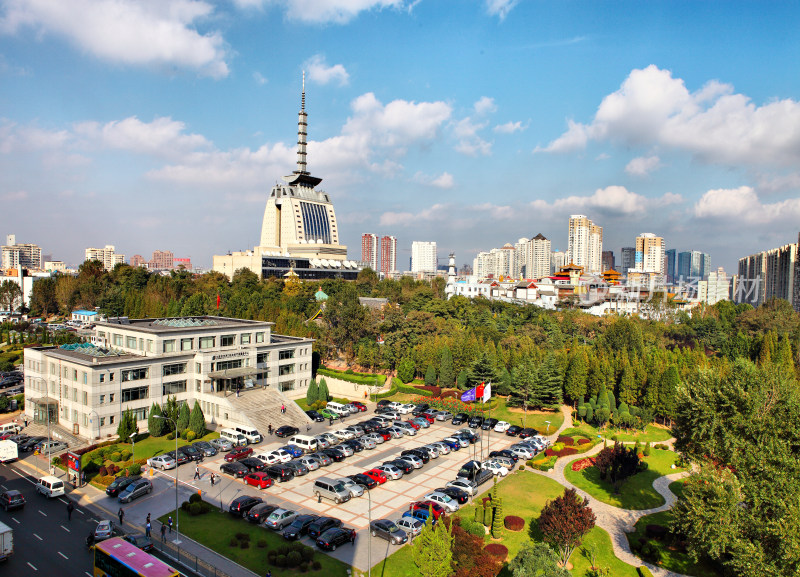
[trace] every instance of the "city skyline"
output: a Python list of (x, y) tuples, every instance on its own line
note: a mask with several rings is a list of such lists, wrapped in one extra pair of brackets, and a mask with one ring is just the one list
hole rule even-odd
[(272, 185), (296, 165), (295, 120), (304, 69), (309, 119), (308, 167), (336, 207), (342, 243), (356, 260), (360, 235), (369, 229), (396, 237), (403, 255), (414, 239), (434, 239), (443, 255), (455, 251), (458, 262), (470, 262), (477, 253), (542, 232), (561, 251), (568, 247), (565, 223), (570, 214), (584, 214), (603, 227), (603, 247), (618, 254), (645, 230), (665, 239), (667, 248), (708, 252), (714, 266), (733, 271), (739, 258), (791, 242), (800, 212), (800, 83), (793, 26), (800, 8), (789, 2), (705, 4), (663, 2), (622, 4), (505, 2), (318, 2), (238, 0), (228, 3), (179, 0), (181, 10), (131, 1), (79, 0), (66, 15), (57, 4), (0, 0), (0, 73), (4, 86), (0, 135), (0, 232), (37, 245), (57, 260), (79, 264), (86, 247), (115, 246), (121, 254), (147, 254), (164, 246), (210, 268), (212, 255), (256, 247), (261, 214)]

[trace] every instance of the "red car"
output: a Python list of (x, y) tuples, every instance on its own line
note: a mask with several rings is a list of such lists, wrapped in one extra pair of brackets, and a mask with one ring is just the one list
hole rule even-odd
[(383, 484), (387, 481), (387, 477), (383, 472), (377, 469), (371, 469), (364, 472), (363, 474), (369, 477), (375, 481), (379, 484)]
[(228, 462), (237, 461), (247, 457), (253, 454), (253, 449), (249, 447), (245, 446), (246, 447), (235, 447), (229, 452), (225, 455), (224, 459)]
[(434, 519), (438, 520), (440, 517), (446, 513), (444, 507), (437, 503), (430, 501), (422, 501), (420, 502), (415, 502), (411, 504), (410, 509), (411, 511), (418, 510), (426, 511), (427, 512), (429, 508), (433, 510)]
[(393, 436), (389, 433), (381, 430), (379, 430), (375, 432), (385, 440), (383, 441), (389, 441), (392, 437)]
[(420, 425), (411, 420), (409, 420), (405, 422), (412, 426), (415, 430), (419, 430), (420, 429)]
[(429, 423), (433, 424), (435, 421), (435, 417), (432, 415), (428, 413), (421, 413), (419, 416), (426, 419)]
[(273, 479), (265, 472), (253, 472), (245, 475), (244, 480), (245, 484), (251, 485), (256, 487), (260, 489), (264, 489), (269, 487), (273, 485), (274, 483)]
[(366, 412), (367, 408), (362, 402), (358, 401), (354, 401), (350, 403), (359, 409), (360, 412)]

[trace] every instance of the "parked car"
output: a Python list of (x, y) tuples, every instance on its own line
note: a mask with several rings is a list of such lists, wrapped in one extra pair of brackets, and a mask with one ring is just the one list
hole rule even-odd
[(341, 479), (341, 481), (345, 487), (350, 493), (352, 498), (359, 497), (363, 495), (365, 490), (364, 486), (358, 484), (349, 477), (345, 477)]
[(504, 432), (509, 436), (519, 436), (523, 429), (522, 427), (516, 425), (512, 425)]
[(452, 419), (453, 418), (453, 414), (449, 411), (445, 410), (441, 411), (438, 411), (435, 416), (436, 421), (447, 421)]
[(273, 465), (264, 470), (268, 474), (275, 480), (281, 482), (286, 482), (292, 480), (294, 477), (294, 473), (292, 468), (284, 464), (280, 464), (276, 465)]
[(140, 478), (130, 484), (119, 494), (118, 499), (120, 503), (128, 503), (135, 499), (152, 492), (152, 483), (147, 479)]
[(291, 524), (298, 515), (295, 511), (281, 508), (275, 510), (266, 518), (265, 525), (266, 526), (274, 530), (281, 530)]
[(321, 435), (313, 437), (317, 441), (318, 449), (320, 450), (328, 448), (332, 446), (330, 441), (328, 438)]
[(320, 436), (324, 438), (329, 442), (329, 446), (333, 446), (338, 445), (340, 441), (336, 436), (329, 432), (325, 432), (320, 434)]
[(484, 469), (480, 463), (476, 461), (469, 461), (458, 471), (457, 476), (465, 478), (475, 482), (478, 486), (488, 481), (494, 477), (494, 473)]
[(415, 428), (412, 424), (405, 422), (399, 421), (395, 421), (393, 426), (403, 431), (404, 435), (415, 436), (417, 433), (418, 426)]
[(536, 429), (532, 428), (524, 428), (519, 432), (518, 436), (522, 439), (526, 439), (532, 437), (537, 434), (537, 433)]
[[(425, 510), (419, 509), (414, 509), (406, 511), (402, 514), (402, 518), (413, 520), (420, 522), (423, 526), (426, 525), (429, 519), (429, 512), (426, 508)], [(435, 517), (433, 520), (433, 525), (437, 524)]]
[(364, 435), (361, 439), (371, 444), (371, 448), (375, 448), (377, 445), (382, 444), (387, 440), (384, 436), (385, 435), (375, 432)]
[(285, 466), (291, 469), (295, 477), (299, 476), (303, 476), (309, 473), (309, 468), (303, 463), (296, 459), (294, 459), (285, 464)]
[(303, 449), (295, 445), (289, 444), (279, 448), (282, 450), (290, 454), (292, 458), (296, 458), (301, 457), (304, 453)]
[(484, 417), (478, 415), (471, 416), (467, 422), (470, 428), (477, 428), (481, 427), (484, 421)]
[(253, 454), (253, 449), (248, 446), (240, 446), (232, 449), (224, 458), (225, 462), (230, 462), (240, 460), (250, 456)]
[[(271, 486), (275, 483), (268, 474), (262, 471), (257, 472), (251, 472), (244, 475), (243, 477), (245, 484), (254, 486), (260, 489), (264, 489)], [(230, 465), (239, 465), (237, 463)]]
[(441, 493), (434, 491), (425, 495), (423, 499), (439, 504), (449, 512), (456, 512), (460, 507), (457, 501), (445, 493)]
[(243, 495), (234, 499), (229, 506), (229, 513), (236, 516), (245, 517), (248, 511), (253, 507), (259, 504), (263, 503), (263, 501), (260, 497), (256, 497), (248, 495)]
[(324, 467), (332, 464), (333, 460), (327, 454), (320, 452), (315, 452), (317, 453), (312, 453), (306, 456), (313, 458), (318, 462), (320, 466)]
[(316, 538), (316, 543), (319, 548), (325, 550), (335, 551), (337, 547), (352, 541), (353, 539), (354, 530), (341, 528), (330, 528)]
[(339, 419), (339, 415), (333, 411), (325, 408), (324, 408), (319, 411), (319, 412), (325, 419), (330, 420), (337, 420)]
[(326, 419), (320, 413), (314, 410), (309, 410), (304, 412), (314, 421), (317, 422), (322, 422)]
[(504, 477), (509, 473), (508, 469), (498, 462), (494, 460), (488, 460), (482, 463), (483, 469), (491, 471), (496, 476)]
[(394, 523), (408, 535), (416, 536), (420, 534), (424, 526), (423, 522), (412, 517), (402, 517), (394, 521), (396, 522)]
[(191, 445), (186, 445), (178, 448), (178, 451), (186, 455), (187, 459), (191, 461), (201, 461), (203, 458), (203, 453), (195, 447)]
[(472, 496), (476, 495), (478, 491), (478, 485), (474, 481), (461, 477), (459, 477), (454, 480), (446, 483), (446, 487), (451, 487), (462, 490), (468, 493)]
[(343, 445), (351, 449), (355, 453), (361, 452), (365, 449), (365, 445), (359, 440), (352, 440), (344, 442)]
[(363, 474), (373, 479), (379, 484), (383, 484), (387, 481), (387, 477), (385, 473), (377, 468), (366, 470)]
[(335, 462), (339, 462), (343, 461), (346, 457), (346, 455), (336, 447), (332, 447), (328, 449), (324, 449), (321, 453), (328, 456), (331, 460)]
[(452, 451), (459, 451), (462, 447), (470, 445), (468, 441), (464, 440), (464, 444), (462, 444), (462, 440), (458, 439), (454, 437), (445, 437), (441, 442), (449, 446)]
[(498, 455), (494, 456), (490, 455), (491, 459), (496, 461), (509, 470), (509, 472), (513, 470), (516, 465), (516, 461), (510, 457)]
[(353, 401), (351, 404), (355, 406), (359, 409), (360, 412), (366, 412), (367, 408), (367, 406), (361, 402), (359, 401)]
[(403, 472), (403, 474), (409, 474), (414, 470), (414, 466), (408, 461), (401, 459), (396, 459), (383, 463), (383, 466), (391, 466), (396, 468)]
[(264, 523), (269, 516), (276, 510), (279, 509), (277, 505), (266, 503), (258, 503), (247, 510), (246, 517), (247, 521), (251, 523), (258, 524)]
[(177, 466), (179, 466), (189, 462), (189, 458), (182, 452), (178, 450), (177, 454), (175, 450), (168, 452), (164, 454), (176, 461)]
[(312, 538), (316, 538), (324, 532), (332, 528), (340, 527), (343, 523), (340, 519), (332, 517), (320, 517), (310, 524), (306, 533)]
[(505, 421), (498, 421), (494, 426), (494, 431), (503, 433), (507, 431), (511, 426), (511, 424)]
[(248, 457), (238, 461), (238, 463), (246, 467), (251, 472), (260, 472), (265, 470), (268, 465), (260, 460), (254, 457)]
[(460, 505), (466, 504), (469, 500), (470, 494), (464, 490), (452, 486), (448, 487), (437, 488), (435, 491), (447, 495), (456, 501)]
[(430, 427), (431, 422), (429, 421), (425, 418), (421, 416), (420, 417), (416, 417), (410, 420), (410, 423), (419, 425), (421, 428), (426, 429)]
[(23, 508), (26, 503), (24, 496), (18, 490), (8, 490), (0, 494), (0, 506), (7, 512), (11, 510)]
[(395, 425), (391, 425), (391, 426), (386, 427), (386, 431), (391, 434), (392, 438), (401, 438), (405, 435), (405, 431), (404, 430), (394, 426)]
[(120, 493), (132, 483), (140, 479), (140, 476), (119, 476), (107, 487), (106, 494), (111, 497), (118, 497)]
[(402, 455), (395, 460), (401, 460), (406, 462), (411, 465), (415, 469), (420, 469), (424, 465), (423, 461), (418, 455), (410, 454)]
[(271, 455), (275, 457), (279, 463), (285, 463), (293, 459), (293, 455), (282, 449), (277, 449), (266, 454)]
[(309, 526), (314, 522), (319, 519), (319, 516), (315, 514), (307, 514), (305, 515), (298, 515), (288, 527), (286, 527), (282, 533), (283, 539), (292, 540), (298, 539), (303, 535), (307, 534)]
[(383, 407), (387, 406), (392, 402), (387, 399), (382, 399), (377, 402), (377, 407)]
[(334, 450), (339, 451), (346, 457), (352, 456), (354, 454), (354, 450), (349, 446), (344, 443), (330, 450)]
[(94, 541), (97, 542), (105, 540), (110, 538), (114, 536), (115, 530), (115, 526), (112, 520), (101, 520), (97, 525), (94, 531)]
[(391, 543), (391, 544), (400, 545), (408, 541), (408, 536), (406, 532), (399, 527), (392, 521), (388, 519), (378, 519), (380, 520), (375, 520), (370, 523), (370, 530), (373, 537), (379, 537), (385, 539)]
[(381, 471), (387, 479), (397, 480), (402, 478), (404, 474), (404, 471), (393, 465), (387, 465), (386, 464), (375, 467), (375, 470)]
[(314, 457), (310, 455), (305, 456), (300, 458), (296, 461), (306, 467), (307, 467), (308, 471), (314, 471), (319, 469), (321, 465), (319, 460)]
[(423, 426), (414, 420), (417, 418), (415, 417), (404, 422), (414, 428), (415, 431), (418, 431)]
[(432, 509), (434, 517), (437, 521), (440, 517), (446, 513), (446, 509), (441, 504), (428, 500), (424, 500), (426, 501), (421, 501), (412, 503), (410, 509), (413, 510), (419, 510), (428, 511)]
[(452, 450), (449, 444), (442, 441), (437, 441), (430, 444), (430, 446), (434, 447), (440, 454), (445, 455), (449, 454)]
[(509, 450), (522, 459), (529, 459), (533, 458), (536, 453), (536, 451), (523, 444), (515, 444), (510, 446), (508, 450)]
[(467, 421), (469, 419), (469, 415), (466, 413), (462, 412), (454, 415), (452, 422), (453, 425), (460, 425)]
[(515, 464), (519, 457), (515, 453), (507, 449), (503, 449), (501, 450), (492, 451), (488, 454), (490, 458), (494, 458), (499, 457), (511, 459)]
[(420, 449), (408, 449), (401, 452), (401, 457), (410, 456), (408, 455), (414, 456), (420, 459), (424, 463), (422, 464), (427, 464), (430, 460), (430, 456), (427, 452)]
[(280, 438), (283, 438), (293, 436), (299, 434), (300, 430), (296, 427), (290, 426), (282, 426), (275, 430), (275, 435)]
[(227, 452), (233, 449), (233, 443), (227, 439), (221, 438), (212, 439), (209, 443), (220, 452)]
[(123, 539), (137, 547), (143, 551), (148, 552), (153, 549), (153, 543), (151, 539), (144, 534), (140, 533), (132, 533), (123, 535)]
[(367, 489), (371, 489), (377, 486), (378, 482), (371, 477), (361, 473), (356, 474), (348, 476), (352, 480), (357, 484), (361, 485)]
[(424, 445), (417, 448), (418, 450), (423, 451), (427, 453), (431, 459), (437, 459), (440, 455), (439, 451), (432, 445)]
[(492, 430), (496, 425), (499, 421), (498, 419), (494, 418), (486, 418), (481, 424), (481, 429), (484, 430)]
[(214, 456), (218, 453), (218, 449), (210, 443), (206, 441), (197, 441), (191, 444), (205, 456)]

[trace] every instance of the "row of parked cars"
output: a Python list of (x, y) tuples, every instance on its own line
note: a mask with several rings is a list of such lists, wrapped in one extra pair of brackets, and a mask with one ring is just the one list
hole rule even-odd
[(162, 470), (171, 469), (189, 462), (197, 461), (201, 461), (207, 456), (215, 456), (221, 451), (229, 451), (233, 449), (234, 445), (228, 439), (219, 438), (208, 441), (197, 441), (191, 444), (178, 447), (177, 454), (175, 450), (152, 457), (147, 460), (148, 466)]
[(62, 441), (51, 439), (49, 441), (47, 436), (32, 436), (10, 432), (6, 432), (0, 435), (0, 440), (10, 440), (17, 444), (17, 448), (19, 452), (25, 452), (36, 451), (41, 454), (46, 453), (54, 454), (64, 451), (68, 448), (68, 444)]

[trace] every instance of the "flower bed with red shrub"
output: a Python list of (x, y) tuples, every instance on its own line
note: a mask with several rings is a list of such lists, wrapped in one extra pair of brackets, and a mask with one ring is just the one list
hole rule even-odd
[(504, 545), (496, 543), (492, 543), (484, 546), (484, 551), (504, 561), (508, 555), (508, 548)]
[(544, 454), (549, 457), (555, 456), (556, 457), (561, 457), (574, 455), (579, 453), (579, 451), (572, 447), (565, 447), (557, 451), (552, 449), (547, 449)]
[(508, 530), (516, 532), (520, 531), (524, 528), (525, 522), (523, 518), (516, 516), (506, 516), (504, 519), (504, 527)]
[(591, 440), (586, 438), (579, 438), (577, 442), (578, 442), (579, 445), (583, 445), (591, 443)]
[(414, 388), (416, 389), (423, 390), (427, 391), (431, 393), (433, 397), (441, 397), (442, 393), (442, 389), (438, 386), (420, 385), (415, 385)]
[(432, 397), (423, 396), (414, 398), (411, 402), (416, 404), (423, 403), (427, 404), (431, 407), (438, 410), (445, 410), (450, 411), (453, 415), (463, 412), (471, 415), (488, 413), (488, 408), (484, 412), (480, 404), (468, 403), (463, 403), (460, 398), (438, 397), (440, 396)]
[(571, 446), (575, 444), (575, 440), (571, 437), (567, 436), (558, 436), (558, 437), (556, 441), (562, 443), (567, 446)]
[(593, 458), (585, 458), (576, 461), (572, 463), (571, 467), (573, 471), (578, 472), (584, 469), (594, 466), (595, 463)]

